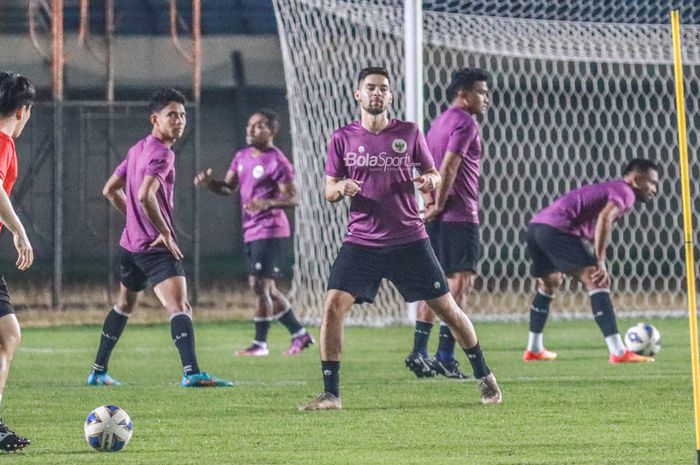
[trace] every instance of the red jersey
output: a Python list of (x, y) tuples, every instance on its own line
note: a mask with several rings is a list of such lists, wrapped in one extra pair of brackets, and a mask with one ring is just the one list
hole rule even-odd
[[(18, 167), (17, 158), (14, 141), (11, 137), (0, 131), (0, 179), (2, 182), (2, 187), (7, 194), (9, 196), (18, 176)], [(2, 228), (2, 224), (0, 222), (0, 229)]]

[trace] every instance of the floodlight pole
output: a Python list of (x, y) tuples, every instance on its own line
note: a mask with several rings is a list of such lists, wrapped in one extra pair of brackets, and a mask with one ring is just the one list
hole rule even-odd
[[(424, 102), (423, 93), (423, 20), (422, 4), (421, 0), (404, 0), (404, 32), (405, 94), (406, 120), (415, 122), (423, 130), (423, 106)], [(409, 321), (415, 321), (419, 302), (414, 302), (407, 305), (407, 317)], [(423, 207), (422, 197), (417, 190), (416, 194), (419, 210)]]

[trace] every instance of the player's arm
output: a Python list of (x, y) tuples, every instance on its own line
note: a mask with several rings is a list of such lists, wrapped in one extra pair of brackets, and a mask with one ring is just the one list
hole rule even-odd
[(160, 182), (157, 177), (150, 175), (146, 175), (139, 190), (138, 198), (144, 212), (149, 220), (159, 232), (159, 236), (150, 244), (151, 248), (162, 243), (178, 260), (182, 259), (183, 255), (174, 240), (172, 232), (167, 224), (160, 211), (156, 194), (160, 186)]
[(353, 197), (361, 191), (362, 181), (353, 180), (348, 178), (342, 179), (326, 175), (325, 190), (325, 196), (326, 200), (332, 203), (339, 201), (345, 196)]
[(0, 188), (0, 220), (10, 231), (13, 235), (14, 245), (18, 254), (16, 265), (22, 272), (30, 267), (34, 260), (33, 249), (28, 239), (26, 232), (13, 207), (7, 194), (4, 189)]
[(124, 190), (126, 179), (125, 177), (113, 174), (106, 183), (103, 188), (103, 196), (107, 198), (112, 206), (124, 215), (126, 215), (126, 203)]
[(422, 193), (428, 193), (440, 187), (441, 181), (441, 176), (437, 169), (433, 167), (428, 169), (420, 172), (420, 175), (412, 179), (416, 184), (417, 189)]
[(218, 180), (212, 177), (212, 170), (211, 168), (196, 175), (194, 179), (194, 184), (197, 186), (205, 187), (217, 194), (222, 195), (232, 195), (236, 190), (238, 186), (238, 179), (237, 172), (233, 170), (229, 170), (223, 180)]
[(260, 211), (266, 211), (273, 208), (291, 208), (295, 207), (299, 204), (299, 200), (296, 186), (293, 180), (285, 183), (278, 183), (279, 194), (276, 198), (264, 199), (253, 199), (243, 207), (248, 211), (252, 213)]
[(461, 155), (451, 151), (447, 151), (440, 168), (440, 174), (442, 181), (439, 186), (435, 189), (434, 198), (434, 204), (431, 209), (428, 207), (423, 221), (430, 221), (441, 214), (444, 210), (448, 195), (455, 181), (462, 159)]
[(618, 205), (612, 202), (608, 202), (598, 216), (596, 222), (594, 242), (594, 251), (598, 264), (598, 268), (591, 276), (594, 282), (603, 283), (607, 280), (608, 275), (605, 263), (606, 255), (606, 249), (611, 233), (613, 224), (615, 220), (619, 215), (620, 211)]

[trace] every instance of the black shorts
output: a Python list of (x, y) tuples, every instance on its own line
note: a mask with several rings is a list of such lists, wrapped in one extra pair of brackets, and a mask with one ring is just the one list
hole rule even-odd
[(148, 282), (153, 286), (167, 279), (176, 276), (186, 276), (182, 265), (182, 261), (175, 258), (170, 251), (159, 251), (139, 253), (132, 253), (120, 247), (120, 281), (129, 291), (138, 292), (144, 290)]
[(411, 302), (437, 298), (449, 292), (445, 275), (435, 255), (428, 239), (423, 239), (412, 243), (380, 248), (366, 247), (348, 243), (343, 244), (332, 266), (327, 289), (335, 289), (347, 292), (354, 296), (356, 303), (372, 303), (378, 291), (382, 278), (386, 278), (393, 283), (406, 301)]
[(434, 251), (443, 269), (447, 275), (458, 272), (467, 271), (475, 272), (478, 261), (482, 253), (482, 247), (480, 241), (479, 225), (474, 223), (433, 221), (427, 224), (426, 228)]
[(245, 253), (248, 265), (248, 274), (251, 276), (269, 278), (275, 278), (279, 277), (281, 268), (284, 249), (288, 239), (286, 238), (274, 238), (270, 239), (263, 239), (245, 243)]
[(9, 314), (15, 314), (11, 301), (8, 288), (4, 276), (0, 276), (0, 318), (5, 316)]
[(582, 239), (545, 224), (530, 223), (526, 232), (527, 252), (532, 260), (531, 273), (534, 277), (543, 277), (549, 274), (557, 272), (569, 273), (579, 269), (598, 264), (596, 259)]

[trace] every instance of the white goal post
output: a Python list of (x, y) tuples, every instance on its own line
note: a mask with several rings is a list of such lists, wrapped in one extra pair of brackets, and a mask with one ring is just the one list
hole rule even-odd
[[(468, 299), (467, 312), (477, 319), (520, 319), (526, 317), (534, 287), (521, 235), (533, 213), (566, 191), (577, 186), (619, 176), (625, 161), (642, 155), (659, 161), (662, 181), (658, 198), (628, 214), (616, 225), (608, 251), (616, 307), (621, 314), (683, 315), (683, 240), (681, 222), (670, 25), (622, 24), (489, 17), (465, 14), (458, 8), (440, 10), (427, 7), (422, 12), (424, 98), (422, 102), (425, 127), (447, 106), (444, 93), (453, 71), (465, 67), (479, 67), (491, 72), (492, 105), (481, 121), (484, 152), (480, 200), (484, 254), (479, 266), (476, 293)], [(352, 94), (358, 69), (371, 65), (386, 65), (392, 76), (394, 103), (391, 116), (407, 119), (405, 91), (409, 76), (405, 76), (405, 9), (401, 0), (274, 0), (285, 68), (294, 157), (302, 201), (296, 211), (295, 262), (292, 297), (303, 320), (319, 322), (330, 266), (342, 241), (347, 219), (347, 203), (328, 204), (323, 196), (325, 148), (332, 131), (359, 117)], [(691, 149), (700, 142), (700, 26), (682, 26), (687, 95), (688, 138)], [(347, 322), (359, 324), (382, 325), (408, 321), (406, 309), (396, 289), (385, 283), (374, 305), (355, 306)], [(553, 304), (553, 317), (589, 316), (587, 296), (569, 282)], [(694, 158), (691, 168), (692, 179), (700, 179), (700, 163)], [(700, 210), (698, 195), (694, 190), (694, 213)]]

